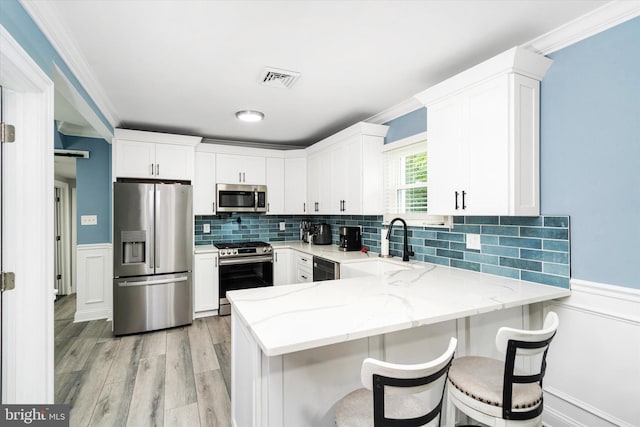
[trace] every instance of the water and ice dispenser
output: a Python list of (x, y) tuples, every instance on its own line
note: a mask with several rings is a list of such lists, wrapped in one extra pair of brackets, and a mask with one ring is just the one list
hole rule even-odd
[(146, 263), (146, 231), (142, 230), (136, 231), (121, 231), (122, 253), (122, 264), (131, 264)]

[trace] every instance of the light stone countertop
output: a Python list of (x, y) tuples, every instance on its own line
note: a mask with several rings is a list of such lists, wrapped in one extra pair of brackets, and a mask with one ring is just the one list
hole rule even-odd
[[(453, 268), (424, 263), (412, 263), (413, 268), (387, 272), (379, 276), (356, 277), (347, 279), (233, 291), (227, 294), (236, 314), (249, 329), (266, 356), (274, 356), (440, 322), (569, 296), (571, 292), (567, 289), (511, 279)], [(351, 262), (364, 261), (365, 254), (346, 252), (344, 256)], [(283, 242), (273, 247), (290, 247), (300, 251), (305, 243)], [(333, 248), (327, 246), (323, 249), (328, 258), (341, 262), (339, 254), (333, 254)], [(369, 263), (380, 260), (377, 256), (370, 255)], [(352, 253), (360, 255), (359, 259), (350, 258)]]

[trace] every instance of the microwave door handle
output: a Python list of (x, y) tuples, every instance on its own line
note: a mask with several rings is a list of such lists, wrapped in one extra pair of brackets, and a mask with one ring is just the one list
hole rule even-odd
[(254, 190), (254, 211), (258, 211), (258, 191), (256, 190)]

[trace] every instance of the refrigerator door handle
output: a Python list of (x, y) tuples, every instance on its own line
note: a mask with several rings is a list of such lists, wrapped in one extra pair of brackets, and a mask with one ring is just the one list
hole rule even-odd
[(143, 286), (147, 285), (166, 284), (171, 283), (184, 282), (188, 280), (188, 277), (184, 276), (184, 277), (164, 279), (153, 280), (147, 281), (143, 281), (129, 282), (125, 281), (118, 283), (118, 287), (124, 287)]

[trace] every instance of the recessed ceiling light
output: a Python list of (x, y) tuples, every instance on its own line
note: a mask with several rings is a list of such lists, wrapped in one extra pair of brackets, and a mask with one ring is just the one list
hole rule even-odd
[(262, 112), (253, 110), (243, 110), (235, 113), (236, 116), (239, 120), (247, 122), (256, 122), (260, 121), (264, 119), (264, 115)]

